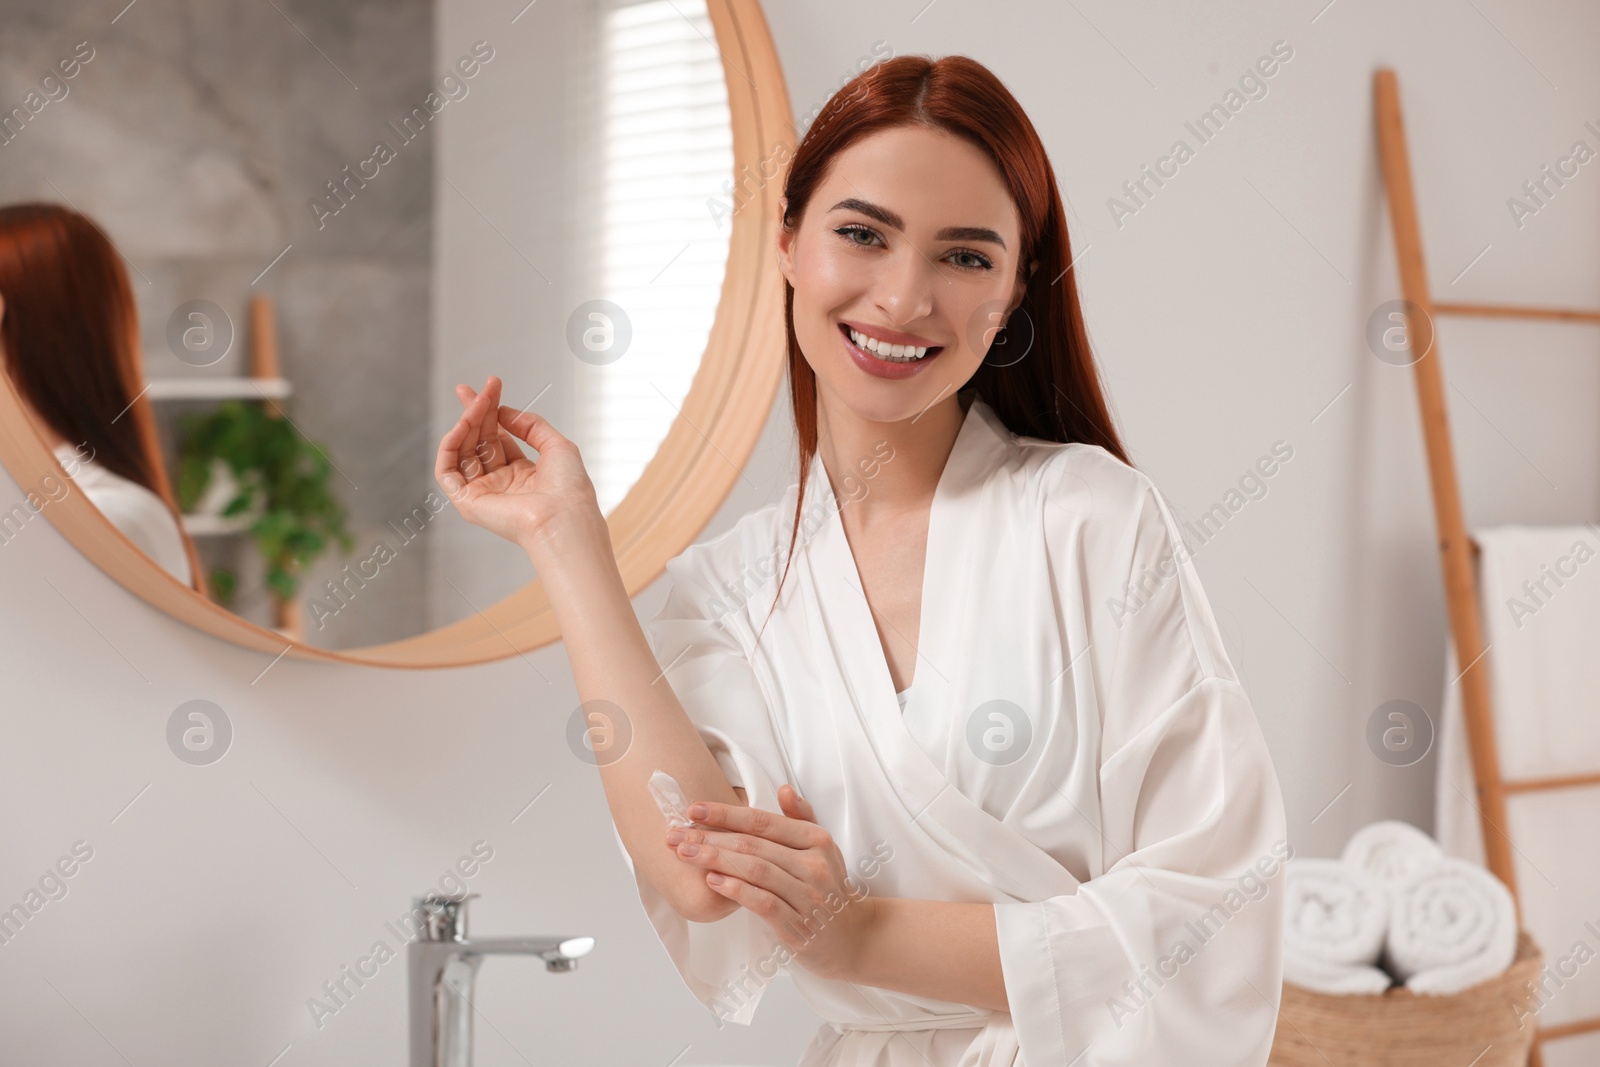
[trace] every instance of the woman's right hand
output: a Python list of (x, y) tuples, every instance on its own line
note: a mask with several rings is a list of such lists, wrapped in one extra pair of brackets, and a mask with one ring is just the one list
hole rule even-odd
[[(525, 547), (543, 532), (559, 521), (601, 519), (594, 489), (575, 444), (558, 433), (543, 417), (499, 404), (503, 381), (490, 375), (481, 394), (462, 384), (455, 389), (465, 409), (460, 420), (442, 437), (436, 458), (435, 479), (466, 520)], [(519, 439), (537, 452), (537, 461), (526, 458), (518, 444)]]

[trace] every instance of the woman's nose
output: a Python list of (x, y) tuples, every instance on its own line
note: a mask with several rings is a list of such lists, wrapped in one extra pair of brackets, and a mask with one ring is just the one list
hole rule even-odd
[(885, 272), (878, 282), (876, 302), (885, 315), (896, 325), (903, 325), (925, 317), (933, 310), (935, 285), (939, 284), (937, 268), (917, 249), (903, 249), (885, 268)]

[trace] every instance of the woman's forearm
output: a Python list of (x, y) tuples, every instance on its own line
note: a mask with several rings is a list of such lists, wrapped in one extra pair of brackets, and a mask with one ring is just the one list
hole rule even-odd
[(729, 913), (738, 906), (706, 886), (703, 872), (681, 862), (663, 840), (665, 822), (645, 783), (658, 768), (677, 778), (687, 798), (742, 803), (681, 705), (648, 643), (617, 568), (603, 516), (596, 515), (549, 527), (525, 545), (556, 614), (581, 702), (606, 701), (616, 706), (624, 718), (608, 724), (599, 717), (602, 708), (586, 708), (594, 750), (606, 796), (622, 840), (639, 871), (686, 917), (708, 922)]
[(991, 904), (869, 896), (846, 907), (866, 905), (873, 909), (873, 917), (861, 942), (849, 978), (859, 984), (976, 1007), (1009, 1011), (999, 952), (994, 910)]

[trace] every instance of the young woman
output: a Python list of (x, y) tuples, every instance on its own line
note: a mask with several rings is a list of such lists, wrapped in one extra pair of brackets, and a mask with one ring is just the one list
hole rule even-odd
[[(1266, 1063), (1281, 989), (1281, 864), (1288, 854), (1281, 792), (1268, 753), (1169, 509), (1149, 479), (1127, 463), (1100, 391), (1076, 295), (1064, 216), (1053, 172), (1034, 128), (997, 78), (970, 58), (887, 60), (845, 87), (798, 147), (786, 180), (777, 253), (786, 280), (789, 383), (801, 454), (800, 478), (784, 497), (668, 563), (671, 589), (646, 638), (635, 620), (577, 449), (541, 418), (499, 404), (500, 382), (458, 390), (466, 413), (441, 441), (436, 476), (466, 518), (526, 547), (556, 610), (582, 700), (609, 711), (617, 751), (596, 754), (615, 825), (649, 917), (692, 993), (721, 1017), (747, 1024), (769, 979), (782, 967), (827, 1022), (805, 1052), (803, 1067)], [(692, 827), (670, 826), (650, 786), (680, 783)]]
[(143, 375), (136, 304), (121, 257), (97, 225), (74, 210), (48, 203), (23, 203), (0, 208), (0, 358), (35, 427), (73, 482), (108, 520), (148, 556), (184, 584), (205, 593), (195, 546), (183, 529), (161, 457)]

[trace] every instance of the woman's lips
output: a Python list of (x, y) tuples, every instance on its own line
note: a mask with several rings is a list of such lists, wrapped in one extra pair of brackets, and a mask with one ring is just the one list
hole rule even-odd
[(905, 379), (914, 376), (935, 360), (942, 351), (943, 347), (932, 347), (922, 359), (900, 362), (894, 362), (881, 359), (856, 345), (849, 336), (850, 327), (840, 322), (838, 329), (848, 352), (856, 364), (866, 372), (877, 377), (894, 380)]

